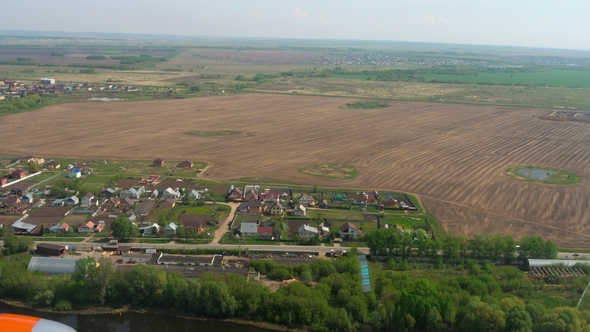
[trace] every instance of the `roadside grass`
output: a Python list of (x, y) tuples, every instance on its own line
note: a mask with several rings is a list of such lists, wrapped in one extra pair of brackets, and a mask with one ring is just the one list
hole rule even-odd
[(31, 238), (35, 241), (52, 242), (83, 242), (86, 237), (87, 236), (81, 237), (53, 237), (49, 236), (45, 237), (46, 236), (42, 237), (33, 237)]
[(567, 185), (581, 183), (581, 178), (574, 174), (558, 169), (546, 167), (532, 166), (522, 166), (520, 167), (513, 167), (506, 170), (505, 174), (516, 179), (532, 182), (539, 182), (548, 184)]
[[(367, 234), (374, 230), (378, 229), (378, 223), (376, 222), (368, 222), (360, 221), (356, 222), (357, 221), (353, 222), (359, 230), (363, 231), (363, 234)], [(332, 222), (330, 226), (330, 232), (333, 234), (338, 234), (340, 231), (340, 227), (346, 223), (347, 222), (341, 221), (343, 222)]]
[(370, 101), (368, 102), (364, 102), (348, 103), (346, 104), (341, 106), (341, 108), (346, 109), (358, 110), (359, 109), (379, 109), (389, 107), (389, 105), (378, 101)]
[(350, 165), (342, 164), (315, 164), (298, 169), (299, 172), (303, 174), (315, 176), (328, 178), (343, 179), (355, 179), (358, 175), (356, 168)]
[(219, 241), (220, 244), (233, 244), (245, 246), (250, 245), (277, 245), (281, 241), (266, 240), (260, 239), (253, 237), (241, 237), (240, 239), (236, 239), (231, 232), (227, 232)]

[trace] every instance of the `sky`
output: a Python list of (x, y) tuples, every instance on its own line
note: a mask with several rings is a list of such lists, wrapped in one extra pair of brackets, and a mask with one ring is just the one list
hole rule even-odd
[(586, 35), (590, 30), (590, 0), (350, 0), (158, 0), (20, 0), (17, 4), (0, 7), (0, 30), (56, 31), (136, 33), (195, 36), (250, 37), (317, 39), (378, 40), (539, 47), (590, 50), (590, 39)]

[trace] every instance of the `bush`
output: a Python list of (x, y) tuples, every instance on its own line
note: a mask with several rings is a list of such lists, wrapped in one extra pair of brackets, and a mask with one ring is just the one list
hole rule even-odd
[(54, 310), (57, 311), (67, 311), (72, 310), (72, 308), (71, 303), (67, 300), (59, 300), (54, 307)]
[(291, 273), (285, 268), (280, 267), (282, 268), (276, 268), (270, 271), (267, 275), (268, 278), (272, 280), (280, 281), (284, 280), (291, 279)]

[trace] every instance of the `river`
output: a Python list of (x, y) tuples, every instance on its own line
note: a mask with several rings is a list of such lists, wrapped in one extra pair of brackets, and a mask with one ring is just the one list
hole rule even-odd
[(271, 330), (256, 327), (232, 323), (209, 321), (204, 321), (182, 318), (151, 313), (143, 313), (127, 312), (120, 315), (108, 314), (62, 314), (42, 312), (11, 306), (4, 303), (0, 302), (0, 313), (9, 313), (26, 315), (39, 317), (61, 322), (74, 328), (79, 332), (147, 332), (151, 331), (158, 332), (207, 331), (240, 332), (267, 332)]

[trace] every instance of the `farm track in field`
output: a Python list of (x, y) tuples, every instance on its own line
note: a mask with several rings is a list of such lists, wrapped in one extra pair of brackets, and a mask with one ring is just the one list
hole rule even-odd
[[(204, 176), (214, 179), (253, 177), (277, 178), (303, 184), (330, 187), (378, 189), (410, 192), (421, 196), (425, 205), (442, 223), (444, 228), (455, 233), (471, 234), (485, 232), (511, 233), (518, 236), (535, 234), (552, 239), (562, 247), (582, 247), (590, 245), (590, 189), (588, 180), (590, 159), (590, 126), (584, 123), (541, 120), (533, 116), (548, 114), (549, 110), (402, 102), (390, 102), (389, 108), (372, 110), (343, 110), (338, 106), (359, 100), (344, 98), (249, 94), (169, 101), (68, 104), (51, 106), (38, 111), (3, 117), (0, 129), (1, 153), (13, 155), (38, 155), (52, 157), (99, 157), (141, 159), (163, 158), (177, 160), (188, 158), (210, 162), (211, 166)], [(508, 167), (530, 165), (558, 168), (580, 175), (583, 183), (567, 186), (546, 185), (516, 180), (503, 174)], [(296, 169), (320, 163), (347, 164), (358, 168), (358, 178), (347, 180), (320, 178), (299, 173)], [(245, 135), (212, 137), (182, 135), (188, 131), (218, 131), (223, 130), (240, 131)], [(14, 133), (28, 133), (25, 138)]]

